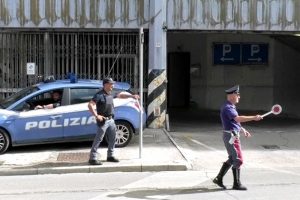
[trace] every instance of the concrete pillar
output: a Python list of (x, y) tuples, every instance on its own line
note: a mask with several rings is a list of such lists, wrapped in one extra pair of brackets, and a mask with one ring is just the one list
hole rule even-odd
[(147, 123), (149, 128), (160, 128), (165, 127), (166, 112), (167, 104), (166, 99), (167, 93), (166, 91), (167, 81), (166, 71), (167, 59), (166, 36), (167, 38), (166, 15), (166, 0), (150, 0), (150, 16), (153, 20), (150, 21), (149, 26), (149, 57), (148, 86), (148, 110), (147, 108), (148, 118)]
[(42, 69), (38, 69), (42, 71), (39, 71), (39, 75), (41, 75), (43, 72), (44, 78), (50, 75), (53, 75), (53, 71), (50, 70), (54, 67), (51, 66), (51, 47), (52, 49), (51, 44), (52, 46), (50, 39), (49, 33), (47, 32), (45, 32), (44, 35), (44, 49), (45, 55), (44, 64), (44, 68)]

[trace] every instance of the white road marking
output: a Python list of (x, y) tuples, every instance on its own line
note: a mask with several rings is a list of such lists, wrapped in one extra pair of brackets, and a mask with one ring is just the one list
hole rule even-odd
[(200, 145), (205, 148), (218, 153), (218, 154), (222, 154), (223, 156), (224, 152), (217, 149), (209, 146), (205, 144), (191, 138), (187, 137), (185, 138), (187, 138), (193, 142)]
[[(121, 198), (122, 197), (127, 198), (125, 193), (129, 193), (133, 192), (138, 193), (144, 191), (149, 191), (149, 193), (145, 194), (147, 199), (167, 199), (173, 195), (158, 194), (154, 191), (159, 190), (175, 190), (173, 191), (185, 189), (197, 188), (203, 183), (211, 179), (204, 172), (194, 171), (178, 171), (174, 172), (170, 171), (162, 171), (164, 172), (159, 172), (151, 174), (148, 176), (123, 186), (116, 190), (109, 191), (89, 199), (87, 200), (96, 200), (105, 199), (105, 197), (112, 197), (112, 196)], [(153, 196), (151, 194), (153, 190)]]
[[(272, 167), (267, 167), (261, 164), (253, 164), (245, 163), (245, 165), (253, 168), (258, 168), (258, 167), (263, 169), (267, 169), (275, 172), (283, 173), (293, 175), (300, 176), (300, 174), (298, 173), (293, 172), (286, 170), (277, 169)], [(223, 154), (223, 152), (217, 149), (200, 142), (194, 139), (187, 137), (185, 137), (191, 140), (193, 142), (199, 145), (200, 145), (205, 148), (215, 152), (219, 154)]]

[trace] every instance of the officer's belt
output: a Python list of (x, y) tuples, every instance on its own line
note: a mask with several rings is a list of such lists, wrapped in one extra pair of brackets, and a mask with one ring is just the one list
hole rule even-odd
[(228, 133), (233, 135), (234, 136), (240, 137), (238, 136), (240, 136), (240, 132), (236, 131), (231, 130), (233, 131), (227, 130), (223, 130), (224, 133)]
[(228, 133), (231, 134), (233, 132), (229, 130), (223, 130), (224, 133)]
[(103, 116), (107, 119), (112, 119), (113, 117), (113, 115), (108, 115), (110, 116)]
[(230, 133), (230, 134), (234, 132), (236, 133), (240, 133), (238, 131), (228, 130), (223, 130), (224, 133)]

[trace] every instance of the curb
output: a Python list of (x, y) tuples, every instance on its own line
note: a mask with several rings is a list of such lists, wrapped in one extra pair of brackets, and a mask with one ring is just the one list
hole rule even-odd
[(172, 143), (180, 153), (184, 159), (187, 163), (188, 164), (187, 169), (193, 169), (193, 166), (191, 162), (186, 155), (182, 149), (177, 144), (173, 138), (166, 129), (163, 129), (164, 134), (165, 133)]
[[(164, 134), (165, 141), (171, 141), (172, 145), (168, 142), (171, 151), (176, 155), (176, 159), (168, 158), (170, 159), (164, 157), (164, 159), (160, 161), (153, 157), (151, 150), (148, 153), (149, 158), (145, 159), (128, 159), (124, 162), (116, 163), (105, 163), (99, 166), (89, 165), (88, 163), (84, 163), (81, 165), (64, 165), (63, 163), (59, 166), (48, 165), (38, 166), (26, 165), (22, 166), (14, 165), (9, 165), (1, 167), (0, 176), (21, 175), (33, 175), (56, 174), (79, 173), (96, 173), (119, 172), (147, 172), (170, 171), (185, 171), (190, 169), (191, 165), (189, 161), (174, 140), (170, 135), (165, 129), (160, 129), (160, 134), (163, 135)], [(155, 147), (158, 148), (158, 152), (160, 152), (160, 145)], [(163, 155), (159, 153), (159, 156), (163, 156)]]
[(165, 164), (155, 165), (149, 164), (131, 165), (127, 165), (105, 166), (79, 166), (81, 167), (76, 166), (62, 167), (39, 168), (30, 168), (14, 169), (10, 168), (4, 169), (0, 171), (0, 176), (24, 175), (35, 175), (56, 174), (79, 173), (96, 173), (119, 172), (146, 172), (169, 171), (185, 171), (189, 168), (184, 164), (179, 163), (177, 164)]

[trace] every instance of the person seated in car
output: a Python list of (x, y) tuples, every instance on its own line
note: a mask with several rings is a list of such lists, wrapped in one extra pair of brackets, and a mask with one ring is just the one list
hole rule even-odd
[(46, 105), (45, 105), (41, 106), (43, 105), (38, 105), (34, 108), (37, 109), (50, 109), (55, 108), (61, 105), (61, 92), (59, 91), (54, 91), (51, 93), (51, 97), (53, 101), (54, 102)]

